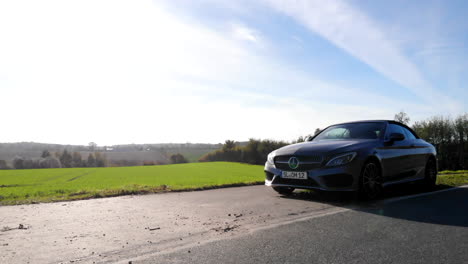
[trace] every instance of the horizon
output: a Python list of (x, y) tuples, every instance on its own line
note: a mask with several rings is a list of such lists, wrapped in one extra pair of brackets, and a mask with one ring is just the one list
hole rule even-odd
[(178, 1), (32, 1), (5, 1), (0, 3), (0, 86), (3, 100), (0, 109), (4, 123), (9, 125), (2, 133), (2, 142), (55, 142), (46, 144), (85, 145), (94, 141), (100, 146), (139, 144), (161, 144), (177, 142), (205, 142), (192, 144), (221, 144), (228, 139), (242, 142), (252, 138), (291, 141), (333, 124), (354, 120), (373, 119), (392, 119), (395, 114), (403, 110), (410, 116), (411, 123), (439, 115), (455, 117), (468, 111), (468, 90), (464, 79), (468, 74), (468, 29), (465, 16), (468, 4), (463, 1), (425, 1), (359, 2), (351, 0), (311, 1), (300, 0), (293, 3), (281, 0), (233, 1), (222, 0)]
[[(215, 145), (224, 144), (224, 142), (215, 143), (197, 142), (196, 143), (190, 142), (181, 143), (179, 142), (155, 143), (127, 143), (119, 144), (105, 145), (101, 145), (95, 142), (92, 142), (98, 144), (95, 146), (100, 147), (110, 147), (114, 146), (135, 145), (163, 145), (168, 144), (166, 145), (172, 144), (176, 145), (191, 144), (200, 144)], [(42, 144), (53, 145), (72, 146), (89, 146), (89, 142), (88, 144), (77, 144), (55, 143), (39, 142), (31, 141), (20, 141), (18, 142), (0, 142), (0, 144), (18, 144), (23, 143)], [(249, 141), (234, 141), (237, 143), (244, 143)]]

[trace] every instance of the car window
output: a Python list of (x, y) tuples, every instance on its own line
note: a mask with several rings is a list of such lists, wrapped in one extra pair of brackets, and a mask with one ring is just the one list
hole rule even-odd
[(403, 127), (402, 128), (405, 133), (405, 138), (409, 140), (411, 140), (416, 139), (415, 135), (409, 130)]
[(342, 139), (349, 138), (349, 131), (347, 128), (339, 127), (338, 128), (328, 131), (324, 132), (327, 139)]
[(374, 122), (364, 122), (360, 123), (352, 123), (333, 126), (328, 128), (323, 131), (313, 139), (313, 141), (328, 140), (351, 139), (378, 139), (382, 133), (384, 125), (384, 123)]

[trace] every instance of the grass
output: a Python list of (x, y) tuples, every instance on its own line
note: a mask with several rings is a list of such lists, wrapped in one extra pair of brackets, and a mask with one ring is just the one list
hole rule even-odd
[(222, 186), (239, 184), (246, 185), (264, 181), (263, 166), (226, 162), (210, 162), (208, 163), (196, 163), (169, 165), (130, 167), (95, 168), (32, 169), (28, 170), (0, 170), (0, 204), (4, 205), (71, 200), (104, 197), (129, 194), (150, 193), (171, 191), (205, 189)]
[(439, 172), (437, 180), (437, 184), (440, 185), (456, 186), (467, 185), (468, 183), (468, 170), (460, 170), (456, 171), (445, 171)]

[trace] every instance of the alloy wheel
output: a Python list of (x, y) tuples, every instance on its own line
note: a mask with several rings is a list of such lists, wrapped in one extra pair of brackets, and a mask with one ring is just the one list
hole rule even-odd
[(366, 196), (371, 199), (378, 197), (382, 190), (382, 179), (379, 168), (378, 168), (376, 164), (371, 162), (372, 163), (367, 163), (363, 171), (362, 178), (362, 184), (363, 190)]

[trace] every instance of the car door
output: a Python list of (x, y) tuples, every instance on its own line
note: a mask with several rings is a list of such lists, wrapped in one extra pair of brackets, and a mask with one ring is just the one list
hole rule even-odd
[[(414, 151), (413, 140), (407, 138), (403, 127), (397, 124), (388, 123), (384, 139), (385, 141), (383, 147), (379, 150), (382, 160), (384, 182), (402, 180), (414, 176), (414, 171), (411, 171), (414, 163)], [(399, 133), (404, 135), (405, 139), (398, 141), (390, 141), (390, 135), (393, 133)]]
[(405, 136), (410, 144), (411, 156), (410, 162), (411, 161), (408, 165), (408, 170), (412, 176), (412, 178), (419, 178), (424, 177), (424, 172), (427, 161), (427, 152), (428, 145), (422, 140), (417, 138), (415, 134), (407, 128), (403, 127), (404, 133), (405, 131)]

